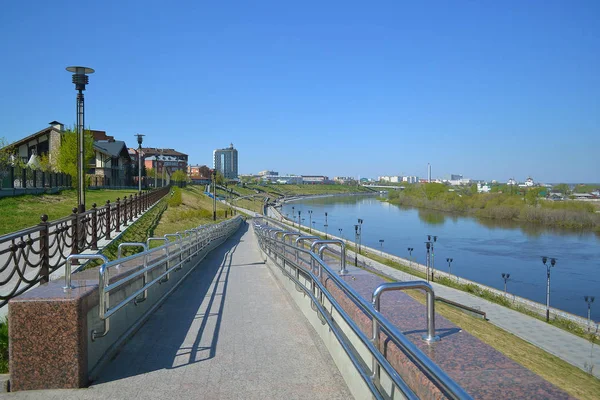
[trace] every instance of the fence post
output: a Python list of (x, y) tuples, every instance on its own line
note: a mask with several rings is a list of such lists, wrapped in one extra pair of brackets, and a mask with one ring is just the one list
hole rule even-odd
[(22, 184), (21, 186), (24, 190), (27, 186), (27, 184), (26, 182), (27, 178), (26, 173), (26, 168), (21, 168), (21, 172)]
[(119, 196), (116, 200), (116, 232), (120, 232), (120, 199)]
[[(110, 240), (111, 238), (110, 234), (111, 224), (111, 213), (110, 200), (106, 200), (106, 232), (105, 238), (106, 240)], [(118, 208), (118, 198), (117, 201), (117, 214), (116, 227), (116, 231), (119, 232)]]
[(79, 253), (78, 249), (79, 241), (79, 232), (78, 234), (79, 229), (77, 209), (76, 207), (72, 209), (73, 215), (72, 213), (73, 218), (71, 222), (71, 231), (72, 239), (71, 254), (77, 254)]
[(46, 178), (47, 172), (42, 172), (42, 187), (45, 188), (46, 186)]
[(97, 229), (98, 225), (97, 224), (97, 214), (96, 203), (93, 203), (92, 206), (93, 211), (92, 214), (92, 229), (91, 248), (92, 250), (96, 250), (98, 249), (97, 244)]
[(33, 187), (36, 188), (37, 188), (37, 172), (36, 170), (32, 170), (33, 174), (32, 172), (33, 178), (32, 176), (33, 180)]
[(10, 188), (13, 189), (14, 189), (14, 166), (11, 166), (9, 170)]
[(123, 201), (123, 225), (126, 226), (128, 225), (128, 216), (127, 201), (127, 197), (125, 194)]
[(129, 198), (129, 221), (132, 222), (133, 222), (133, 218), (134, 208), (133, 210), (134, 204), (134, 200), (133, 195), (130, 195)]
[(45, 283), (49, 282), (49, 236), (47, 219), (48, 221), (48, 215), (44, 214), (40, 218), (42, 223), (38, 224), (43, 228), (40, 232), (40, 262), (41, 260), (40, 269), (40, 283)]

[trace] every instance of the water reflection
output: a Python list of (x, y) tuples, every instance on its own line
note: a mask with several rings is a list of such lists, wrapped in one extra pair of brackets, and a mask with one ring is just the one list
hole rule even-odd
[(436, 211), (429, 210), (423, 209), (418, 209), (418, 216), (421, 221), (426, 223), (430, 225), (443, 225), (446, 221), (446, 217), (443, 213)]

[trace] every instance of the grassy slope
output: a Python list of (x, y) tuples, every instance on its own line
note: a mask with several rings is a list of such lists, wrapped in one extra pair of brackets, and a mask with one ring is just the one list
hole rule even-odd
[[(36, 225), (40, 222), (40, 216), (45, 213), (49, 216), (49, 220), (55, 220), (66, 216), (72, 213), (72, 208), (77, 205), (77, 192), (74, 190), (66, 190), (58, 194), (38, 195), (26, 195), (14, 197), (0, 198), (0, 235), (5, 234)], [(94, 202), (98, 207), (105, 204), (107, 199), (114, 203), (117, 197), (123, 198), (126, 194), (128, 196), (136, 192), (129, 190), (95, 190), (86, 192), (86, 203), (89, 210)]]
[[(196, 227), (203, 224), (213, 223), (212, 216), (213, 204), (213, 200), (204, 194), (201, 186), (189, 186), (181, 190), (182, 201), (180, 205), (170, 205), (164, 213), (155, 230), (155, 236), (161, 236), (168, 233), (172, 233)], [(222, 221), (224, 217), (226, 208), (222, 203), (217, 202), (217, 222)]]

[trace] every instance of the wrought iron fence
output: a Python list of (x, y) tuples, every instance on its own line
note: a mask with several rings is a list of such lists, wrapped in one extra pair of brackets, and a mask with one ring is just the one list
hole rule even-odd
[(110, 240), (126, 226), (169, 192), (169, 186), (155, 190), (123, 197), (112, 204), (108, 199), (104, 206), (99, 207), (94, 203), (91, 209), (79, 214), (75, 207), (72, 214), (64, 218), (48, 222), (48, 215), (42, 215), (39, 225), (0, 237), (0, 307), (4, 306), (10, 299), (23, 293), (36, 284), (48, 282), (51, 273), (64, 265), (67, 257), (72, 254), (79, 254), (87, 249), (96, 250), (100, 240)]

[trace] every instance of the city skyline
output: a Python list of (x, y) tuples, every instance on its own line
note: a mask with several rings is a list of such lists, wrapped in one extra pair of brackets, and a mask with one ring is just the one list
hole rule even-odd
[[(384, 3), (374, 5), (306, 2), (298, 5), (273, 2), (235, 6), (189, 3), (167, 9), (145, 1), (144, 7), (121, 3), (86, 4), (78, 10), (65, 3), (9, 4), (0, 16), (0, 34), (7, 38), (0, 46), (7, 58), (0, 68), (3, 89), (0, 138), (13, 142), (43, 128), (48, 121), (59, 120), (73, 127), (75, 119), (75, 94), (66, 65), (84, 65), (95, 69), (86, 90), (86, 126), (126, 139), (135, 133), (144, 133), (147, 146), (179, 149), (190, 154), (189, 163), (211, 165), (211, 151), (233, 141), (241, 155), (239, 173), (258, 172), (267, 166), (275, 170), (328, 175), (376, 176), (400, 173), (426, 177), (426, 162), (432, 162), (434, 177), (458, 172), (475, 179), (525, 179), (528, 175), (541, 182), (600, 182), (600, 78), (600, 28), (593, 17), (600, 13), (600, 3), (585, 0), (574, 4), (558, 1), (475, 3), (467, 1), (432, 5)], [(39, 28), (49, 21), (77, 21), (80, 12), (85, 13), (87, 27), (108, 26), (112, 29), (90, 29), (80, 36), (58, 27), (40, 35)]]

